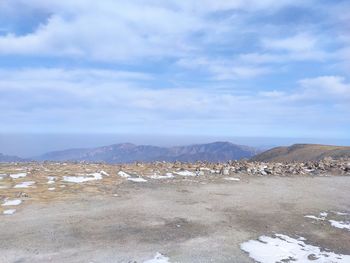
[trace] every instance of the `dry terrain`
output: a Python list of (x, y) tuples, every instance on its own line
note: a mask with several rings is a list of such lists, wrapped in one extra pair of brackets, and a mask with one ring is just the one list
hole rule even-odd
[[(252, 173), (251, 164), (244, 164), (248, 171), (225, 169), (229, 165), (164, 163), (118, 165), (54, 163), (28, 163), (24, 164), (0, 164), (0, 263), (50, 262), (97, 263), (138, 262), (158, 263), (169, 262), (264, 262), (350, 262), (350, 178), (348, 173), (343, 171), (341, 176), (326, 171), (321, 173), (283, 176), (276, 176), (263, 173)], [(270, 168), (266, 165), (256, 170), (262, 172)]]
[(275, 162), (285, 162), (300, 161), (298, 162), (307, 161), (314, 161), (321, 160), (327, 157), (330, 157), (335, 159), (344, 158), (350, 158), (350, 146), (335, 146), (329, 145), (307, 144), (296, 144), (288, 147), (277, 147), (270, 150), (264, 152), (253, 157), (252, 159), (256, 161)]

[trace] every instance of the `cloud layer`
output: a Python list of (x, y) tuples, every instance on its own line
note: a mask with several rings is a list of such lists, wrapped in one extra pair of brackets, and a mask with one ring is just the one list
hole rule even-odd
[(350, 40), (348, 29), (344, 25), (350, 21), (350, 6), (345, 0), (333, 5), (331, 1), (274, 1), (268, 0), (190, 1), (145, 1), (141, 0), (123, 1), (80, 1), (4, 0), (0, 4), (0, 116), (4, 121), (0, 131), (43, 132), (107, 132), (199, 134), (270, 136), (325, 136), (346, 137), (350, 128), (349, 44)]

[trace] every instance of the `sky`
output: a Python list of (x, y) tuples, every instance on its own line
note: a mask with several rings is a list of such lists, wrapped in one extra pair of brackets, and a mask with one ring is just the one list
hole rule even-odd
[(319, 138), (330, 138), (350, 140), (350, 2), (338, 0), (279, 0), (185, 0), (131, 0), (127, 1), (109, 0), (30, 0), (0, 0), (0, 134), (18, 133), (93, 134), (136, 134), (189, 136)]

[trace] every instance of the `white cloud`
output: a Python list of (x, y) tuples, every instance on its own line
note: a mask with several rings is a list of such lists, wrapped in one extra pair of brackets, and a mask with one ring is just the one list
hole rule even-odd
[(199, 57), (195, 58), (183, 58), (177, 61), (177, 65), (184, 68), (194, 70), (199, 69), (205, 72), (209, 72), (212, 78), (216, 80), (232, 80), (242, 78), (249, 78), (258, 76), (266, 74), (270, 72), (270, 68), (253, 65), (243, 65), (237, 62), (233, 59), (212, 59), (204, 57)]
[(338, 76), (320, 76), (320, 77), (305, 79), (298, 81), (303, 89), (304, 96), (308, 96), (312, 98), (316, 98), (329, 99), (329, 95), (332, 98), (336, 98), (341, 100), (350, 98), (350, 83), (345, 83), (345, 78)]
[[(153, 1), (133, 0), (128, 2), (107, 0), (101, 1), (82, 1), (54, 0), (50, 1), (36, 0), (30, 1), (14, 0), (5, 2), (6, 11), (15, 16), (17, 10), (32, 12), (42, 12), (52, 15), (47, 21), (43, 21), (33, 32), (29, 32), (23, 35), (18, 35), (14, 32), (0, 36), (0, 54), (21, 54), (41, 56), (60, 56), (75, 57), (96, 60), (116, 61), (147, 57), (178, 57), (182, 54), (198, 49), (198, 43), (191, 40), (194, 33), (201, 32), (209, 36), (213, 35), (216, 40), (215, 34), (218, 30), (216, 21), (207, 18), (218, 11), (237, 10), (245, 10), (249, 12), (264, 9), (273, 10), (289, 4), (294, 1), (252, 0), (248, 1), (236, 0), (199, 1), (195, 0), (183, 1), (170, 0), (165, 2), (158, 0)], [(229, 19), (222, 27), (232, 27)]]
[(307, 51), (312, 50), (316, 48), (317, 40), (316, 38), (307, 34), (298, 34), (293, 36), (285, 38), (279, 39), (263, 39), (263, 46), (268, 49), (272, 49), (285, 50), (294, 52)]
[[(43, 69), (31, 69), (0, 71), (0, 91), (2, 99), (0, 103), (0, 117), (4, 121), (1, 130), (13, 131), (18, 129), (28, 131), (52, 131), (63, 130), (67, 132), (83, 131), (98, 132), (122, 132), (139, 131), (141, 126), (143, 132), (151, 132), (156, 130), (160, 133), (183, 132), (187, 133), (210, 134), (219, 128), (223, 134), (234, 130), (257, 135), (266, 132), (278, 134), (282, 128), (289, 132), (292, 127), (299, 127), (298, 132), (311, 132), (321, 125), (321, 118), (332, 119), (338, 124), (349, 120), (340, 100), (333, 98), (337, 108), (330, 110), (326, 107), (318, 107), (318, 101), (302, 104), (303, 98), (292, 98), (298, 91), (297, 89), (287, 92), (275, 91), (237, 95), (228, 90), (223, 90), (195, 88), (189, 89), (185, 87), (177, 88), (145, 88), (144, 83), (150, 76), (131, 72), (105, 71), (89, 69), (84, 70)], [(348, 90), (348, 85), (342, 79), (327, 78), (329, 84), (337, 84), (336, 93), (339, 97)], [(303, 90), (310, 89), (326, 79), (322, 78), (313, 80), (302, 80), (301, 85)], [(328, 102), (333, 106), (333, 101)], [(327, 129), (321, 130), (326, 133)]]

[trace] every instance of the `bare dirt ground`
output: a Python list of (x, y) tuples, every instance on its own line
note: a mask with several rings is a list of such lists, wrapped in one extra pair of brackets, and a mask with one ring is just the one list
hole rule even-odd
[[(100, 180), (76, 184), (56, 179), (54, 183), (48, 185), (46, 177), (50, 171), (46, 171), (45, 175), (33, 170), (25, 178), (11, 179), (7, 177), (2, 179), (2, 186), (9, 187), (0, 189), (3, 202), (9, 198), (20, 198), (23, 202), (12, 215), (0, 215), (0, 263), (50, 262), (95, 263), (144, 262), (153, 258), (157, 252), (167, 257), (170, 262), (255, 262), (239, 247), (244, 242), (257, 239), (261, 235), (270, 236), (277, 233), (296, 238), (300, 236), (304, 237), (309, 244), (344, 255), (350, 255), (350, 230), (333, 227), (327, 221), (307, 219), (305, 215), (317, 215), (321, 212), (326, 212), (334, 219), (344, 219), (344, 215), (339, 215), (335, 212), (350, 213), (350, 176), (310, 177), (256, 177), (240, 175), (240, 181), (225, 180), (223, 176), (176, 177), (171, 179), (153, 180), (147, 178), (147, 182), (133, 182), (121, 177), (110, 167), (102, 167), (109, 175)], [(35, 186), (22, 189), (15, 189), (14, 185), (21, 181), (35, 180)], [(57, 166), (53, 169), (56, 173), (73, 174)], [(101, 171), (101, 167), (85, 167), (85, 172)], [(3, 168), (2, 174), (15, 171), (5, 171), (8, 167)], [(50, 191), (46, 190), (54, 185), (55, 190)]]

